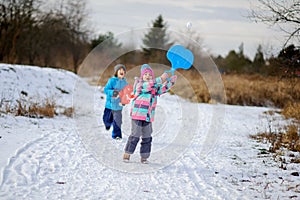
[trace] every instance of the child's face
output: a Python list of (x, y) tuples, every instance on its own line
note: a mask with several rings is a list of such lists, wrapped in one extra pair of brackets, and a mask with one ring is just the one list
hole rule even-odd
[(152, 80), (152, 76), (151, 73), (147, 72), (145, 73), (144, 74), (142, 78), (143, 78), (143, 81), (148, 81)]
[(117, 73), (117, 77), (121, 79), (122, 77), (123, 79), (126, 73), (124, 69), (122, 68), (120, 68)]

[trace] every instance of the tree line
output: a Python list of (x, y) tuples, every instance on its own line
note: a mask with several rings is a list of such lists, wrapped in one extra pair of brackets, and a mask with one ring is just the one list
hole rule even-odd
[(88, 36), (89, 32), (85, 25), (85, 8), (86, 4), (84, 0), (78, 0), (56, 1), (52, 7), (44, 0), (0, 0), (0, 62), (45, 66), (60, 67), (68, 68), (68, 66), (74, 66), (69, 70), (77, 71), (78, 67), (88, 52)]
[(274, 55), (269, 58), (265, 58), (262, 49), (261, 45), (258, 46), (256, 53), (253, 60), (251, 60), (246, 56), (244, 55), (243, 50), (243, 43), (239, 46), (239, 51), (231, 50), (225, 57), (219, 56), (213, 58), (222, 73), (255, 73), (263, 75), (282, 76), (289, 77), (300, 76), (299, 71), (300, 73), (300, 48), (295, 46), (294, 44), (291, 44), (281, 50), (278, 55)]
[[(88, 26), (86, 21), (87, 17), (86, 4), (86, 0), (66, 0), (64, 1), (56, 0), (54, 6), (48, 5), (46, 0), (0, 0), (0, 62), (23, 64), (63, 68), (73, 71), (76, 73), (80, 65), (89, 52), (103, 42), (109, 47), (122, 48), (122, 44), (115, 39), (112, 32), (101, 34), (96, 38), (91, 38), (92, 33)], [(283, 48), (278, 55), (273, 56), (270, 58), (265, 58), (262, 49), (262, 45), (258, 46), (256, 54), (252, 61), (244, 55), (244, 47), (242, 43), (238, 52), (231, 50), (226, 57), (217, 56), (213, 58), (220, 70), (225, 73), (259, 73), (265, 75), (273, 75), (284, 74), (293, 75), (300, 70), (300, 52), (299, 47), (292, 44)], [(138, 50), (125, 54), (118, 60), (127, 64), (139, 64), (145, 62), (153, 62), (169, 64), (165, 57), (166, 52), (159, 49), (167, 49), (173, 44), (167, 34), (167, 24), (160, 14), (152, 23), (150, 30), (144, 36), (142, 50)], [(296, 33), (299, 28), (292, 32), (289, 41)], [(253, 18), (257, 18), (261, 19), (264, 17), (253, 14)], [(197, 41), (200, 37), (196, 35), (192, 38)]]

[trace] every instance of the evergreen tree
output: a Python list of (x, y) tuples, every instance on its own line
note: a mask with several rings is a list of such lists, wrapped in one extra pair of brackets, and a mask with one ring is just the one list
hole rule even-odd
[(143, 42), (144, 46), (143, 48), (143, 52), (145, 56), (149, 61), (164, 62), (165, 59), (161, 56), (163, 56), (162, 53), (163, 52), (168, 49), (173, 44), (169, 42), (169, 38), (167, 34), (167, 24), (163, 19), (162, 15), (160, 15), (152, 22), (152, 26), (149, 31), (149, 32), (144, 35)]
[(245, 57), (244, 56), (244, 43), (242, 42), (239, 47), (239, 51), (238, 56), (241, 58)]
[(262, 47), (260, 44), (257, 49), (257, 51), (254, 58), (252, 66), (253, 66), (253, 72), (257, 73), (262, 72), (262, 68), (264, 67), (265, 63), (264, 54), (263, 56)]
[(246, 69), (251, 65), (251, 61), (243, 55), (241, 49), (240, 49), (239, 53), (237, 53), (233, 50), (230, 51), (224, 60), (224, 65), (223, 70), (224, 68), (227, 72), (242, 73), (247, 71)]
[(117, 41), (114, 37), (114, 34), (112, 32), (108, 32), (105, 34), (100, 34), (97, 39), (92, 39), (90, 43), (90, 48), (93, 49), (96, 47), (100, 44), (103, 46), (102, 49), (109, 48), (118, 48), (122, 46), (122, 44)]
[(294, 47), (296, 46), (292, 44), (287, 47), (281, 50), (278, 56), (279, 63), (282, 69), (284, 69), (289, 76), (294, 76), (296, 71), (300, 71), (300, 48)]

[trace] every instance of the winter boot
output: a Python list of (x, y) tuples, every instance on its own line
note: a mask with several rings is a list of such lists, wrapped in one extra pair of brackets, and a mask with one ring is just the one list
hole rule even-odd
[(148, 158), (141, 158), (141, 163), (144, 164), (148, 164), (150, 162), (146, 159)]
[(122, 140), (122, 138), (120, 137), (117, 137), (113, 139), (117, 140)]
[(123, 161), (125, 162), (129, 162), (130, 158), (130, 154), (126, 153), (124, 153), (123, 156)]

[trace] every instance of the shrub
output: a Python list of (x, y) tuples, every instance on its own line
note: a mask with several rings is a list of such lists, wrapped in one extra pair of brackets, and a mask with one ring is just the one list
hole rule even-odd
[[(64, 108), (63, 108), (58, 109), (62, 111), (58, 112), (57, 113), (58, 107), (52, 100), (48, 99), (45, 100), (45, 102), (37, 101), (39, 102), (34, 102), (22, 99), (18, 99), (20, 100), (16, 100), (17, 104), (13, 105), (9, 102), (4, 103), (0, 104), (0, 112), (3, 113), (10, 113), (15, 115), (16, 116), (24, 116), (32, 118), (41, 118), (45, 117), (52, 118), (57, 115), (61, 114), (66, 116), (71, 117), (74, 111), (74, 107)], [(6, 102), (4, 101), (2, 100), (2, 102)]]
[(15, 115), (18, 116), (26, 116), (34, 118), (49, 117), (51, 118), (54, 117), (55, 109), (55, 105), (54, 103), (47, 100), (44, 105), (39, 105), (38, 103), (26, 104), (25, 104), (21, 101), (17, 100), (18, 106), (14, 109), (11, 110), (15, 110)]

